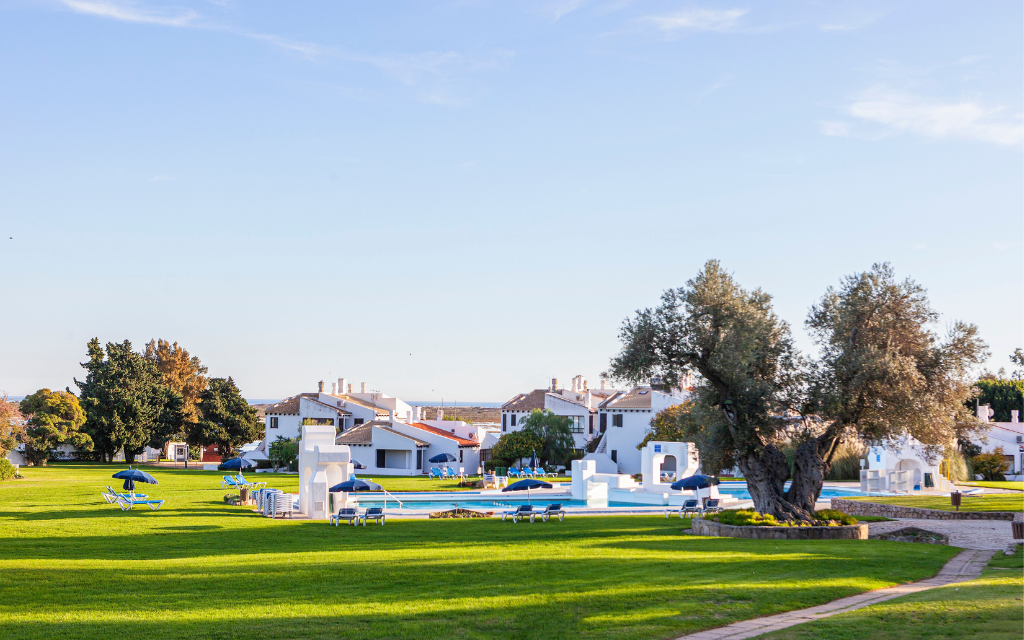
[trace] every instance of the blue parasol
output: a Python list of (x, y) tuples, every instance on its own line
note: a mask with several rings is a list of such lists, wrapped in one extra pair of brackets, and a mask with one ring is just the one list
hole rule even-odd
[(530, 504), (530, 490), (536, 488), (544, 488), (551, 489), (552, 484), (533, 479), (524, 479), (511, 484), (503, 488), (501, 492), (518, 491), (526, 490), (528, 494), (528, 504)]
[(254, 468), (258, 466), (257, 462), (244, 458), (234, 458), (223, 462), (220, 467), (225, 470), (238, 470)]
[(328, 492), (342, 492), (373, 491), (378, 491), (382, 490), (382, 486), (376, 483), (371, 482), (359, 479), (351, 479), (330, 487)]
[(670, 486), (674, 490), (693, 490), (712, 487), (719, 484), (719, 480), (715, 477), (703, 475), (695, 475), (678, 480)]

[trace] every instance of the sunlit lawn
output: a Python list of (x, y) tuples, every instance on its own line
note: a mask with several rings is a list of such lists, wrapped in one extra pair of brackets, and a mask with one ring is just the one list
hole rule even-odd
[(961, 482), (956, 484), (976, 487), (981, 487), (1024, 491), (1024, 481), (973, 481), (971, 482)]
[[(1024, 494), (991, 494), (978, 496), (963, 495), (961, 503), (960, 511), (1024, 511)], [(869, 502), (950, 511), (957, 510), (952, 506), (950, 496), (925, 496), (915, 495), (913, 496), (879, 497), (856, 497), (851, 499)]]
[[(482, 520), (392, 520), (385, 526), (331, 527), (322, 522), (270, 520), (224, 503), (218, 473), (155, 469), (161, 484), (145, 487), (152, 496), (168, 500), (160, 511), (138, 510), (125, 513), (103, 502), (98, 493), (118, 466), (62, 465), (44, 469), (22, 469), (28, 479), (0, 484), (0, 638), (423, 638), (663, 638), (743, 619), (814, 605), (851, 594), (932, 576), (957, 550), (940, 546), (874, 541), (764, 541), (698, 538), (679, 532), (685, 521), (660, 517), (569, 517), (562, 523), (532, 524)], [(297, 476), (260, 475), (272, 484), (294, 492)]]
[(1019, 640), (1024, 633), (1024, 554), (1019, 544), (1015, 556), (1008, 557), (998, 552), (979, 579), (926, 591), (759, 637), (765, 639), (817, 640), (823, 638), (834, 640), (859, 640), (865, 638), (876, 640), (902, 640), (907, 638), (1001, 640)]

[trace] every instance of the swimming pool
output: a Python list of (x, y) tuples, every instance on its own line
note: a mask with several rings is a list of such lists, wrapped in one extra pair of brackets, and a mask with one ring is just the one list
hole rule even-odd
[[(482, 494), (478, 492), (465, 492), (455, 495), (449, 494), (441, 498), (431, 499), (431, 492), (393, 494), (389, 497), (378, 493), (362, 493), (357, 495), (358, 506), (362, 508), (371, 507), (381, 507), (404, 510), (408, 509), (437, 511), (458, 508), (465, 508), (489, 511), (494, 510), (512, 509), (525, 504), (543, 505), (558, 502), (567, 508), (588, 509), (627, 509), (658, 510), (666, 508), (662, 505), (653, 505), (648, 503), (613, 501), (588, 502), (572, 499), (566, 495), (536, 494), (530, 497), (519, 495), (497, 498), (492, 494)], [(724, 483), (718, 487), (720, 494), (729, 496), (739, 500), (751, 500), (745, 483)], [(862, 495), (858, 490), (832, 487), (824, 487), (820, 499)]]

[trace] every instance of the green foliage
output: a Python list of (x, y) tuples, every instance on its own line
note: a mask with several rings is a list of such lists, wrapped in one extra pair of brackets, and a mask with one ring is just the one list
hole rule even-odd
[(836, 526), (857, 524), (857, 519), (837, 510), (828, 510), (815, 511), (813, 520), (807, 521), (794, 521), (778, 520), (773, 514), (763, 514), (753, 510), (727, 510), (711, 516), (724, 524), (736, 526)]
[(1006, 458), (1002, 447), (997, 447), (990, 453), (982, 453), (973, 457), (971, 462), (973, 467), (974, 473), (982, 475), (982, 479), (988, 481), (1005, 481), (1005, 473), (1011, 468)]
[(523, 458), (530, 457), (535, 450), (539, 455), (544, 446), (544, 442), (533, 433), (524, 431), (514, 431), (502, 435), (491, 451), (493, 460), (502, 462), (504, 466), (514, 466)]
[(1011, 418), (1010, 410), (1017, 410), (1020, 416), (1024, 416), (1024, 380), (988, 379), (976, 381), (975, 386), (979, 391), (978, 395), (974, 398), (967, 400), (965, 404), (969, 410), (973, 412), (976, 403), (981, 404), (988, 404), (995, 412), (992, 420), (999, 422), (1009, 422)]
[(161, 339), (149, 341), (145, 348), (145, 357), (154, 364), (161, 377), (161, 382), (178, 396), (178, 404), (174, 409), (180, 416), (177, 433), (166, 433), (150, 445), (156, 448), (162, 448), (167, 441), (184, 439), (184, 425), (195, 424), (199, 419), (199, 404), (202, 391), (206, 389), (208, 383), (205, 376), (207, 369), (197, 357), (192, 356), (176, 342), (172, 343)]
[(279, 467), (289, 467), (298, 458), (299, 438), (287, 438), (283, 436), (278, 436), (276, 440), (269, 446), (268, 456), (275, 468)]
[(122, 449), (129, 463), (153, 440), (154, 434), (180, 429), (181, 417), (177, 410), (173, 392), (163, 384), (154, 362), (133, 351), (131, 343), (126, 340), (121, 343), (106, 343), (106, 353), (95, 337), (88, 344), (88, 361), (81, 365), (88, 371), (84, 381), (75, 380), (81, 391), (81, 403), (86, 415), (84, 430), (91, 438), (97, 452), (103, 459), (110, 460)]
[(681, 404), (669, 407), (661, 411), (651, 420), (650, 427), (644, 438), (636, 448), (641, 451), (650, 441), (679, 442), (685, 442), (686, 432), (699, 430), (700, 426), (691, 424), (693, 403), (688, 401)]
[(212, 378), (200, 397), (200, 420), (188, 432), (189, 445), (205, 447), (217, 443), (222, 457), (227, 458), (240, 446), (258, 439), (262, 436), (262, 427), (258, 420), (258, 413), (241, 395), (232, 378)]
[(9, 400), (5, 393), (0, 398), (0, 458), (5, 458), (8, 452), (15, 448), (23, 431), (23, 427), (14, 421), (21, 416), (17, 405)]
[(0, 481), (8, 481), (14, 479), (17, 475), (14, 465), (5, 457), (0, 458)]
[(520, 422), (520, 432), (531, 434), (542, 442), (542, 447), (536, 450), (540, 460), (555, 464), (567, 464), (575, 447), (575, 440), (571, 430), (571, 419), (567, 416), (558, 416), (548, 410), (535, 409), (525, 419)]
[(79, 450), (90, 451), (94, 446), (89, 435), (79, 431), (86, 419), (77, 397), (69, 391), (53, 391), (43, 388), (23, 399), (20, 405), (21, 411), (30, 417), (21, 437), (21, 441), (25, 444), (25, 457), (30, 465), (45, 465), (55, 449), (63, 445), (70, 445)]

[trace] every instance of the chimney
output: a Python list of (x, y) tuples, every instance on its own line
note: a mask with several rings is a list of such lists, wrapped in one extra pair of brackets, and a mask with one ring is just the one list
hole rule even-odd
[(552, 378), (551, 383), (551, 391), (553, 392), (557, 390), (558, 386), (558, 382), (557, 378)]
[(324, 389), (324, 382), (322, 379), (318, 384), (318, 391), (322, 393)]
[(588, 382), (585, 378), (583, 381), (583, 389), (584, 391), (589, 390), (589, 387)]
[(411, 409), (406, 411), (406, 422), (412, 422), (412, 415), (413, 413)]
[(361, 384), (360, 382), (360, 393), (364, 394), (368, 392), (367, 391), (366, 389), (367, 383), (366, 382), (362, 382)]
[(347, 389), (346, 393), (350, 395), (353, 391), (353, 387), (351, 383), (348, 383), (347, 385)]
[(418, 406), (413, 406), (412, 411), (413, 421), (417, 422), (421, 420), (420, 416), (421, 408)]
[(438, 421), (442, 421), (444, 416), (444, 413), (442, 409), (438, 408), (436, 413), (436, 417), (435, 420)]
[(338, 381), (338, 393), (340, 394), (344, 394), (345, 392), (346, 386), (346, 382), (347, 382), (345, 378), (339, 378)]
[(332, 386), (331, 395), (337, 395), (338, 385), (336, 382), (332, 382)]
[(600, 389), (605, 391), (606, 387), (606, 380), (603, 376), (600, 379)]
[(1011, 423), (1018, 423), (1019, 421), (1019, 411), (1017, 410), (1011, 410)]

